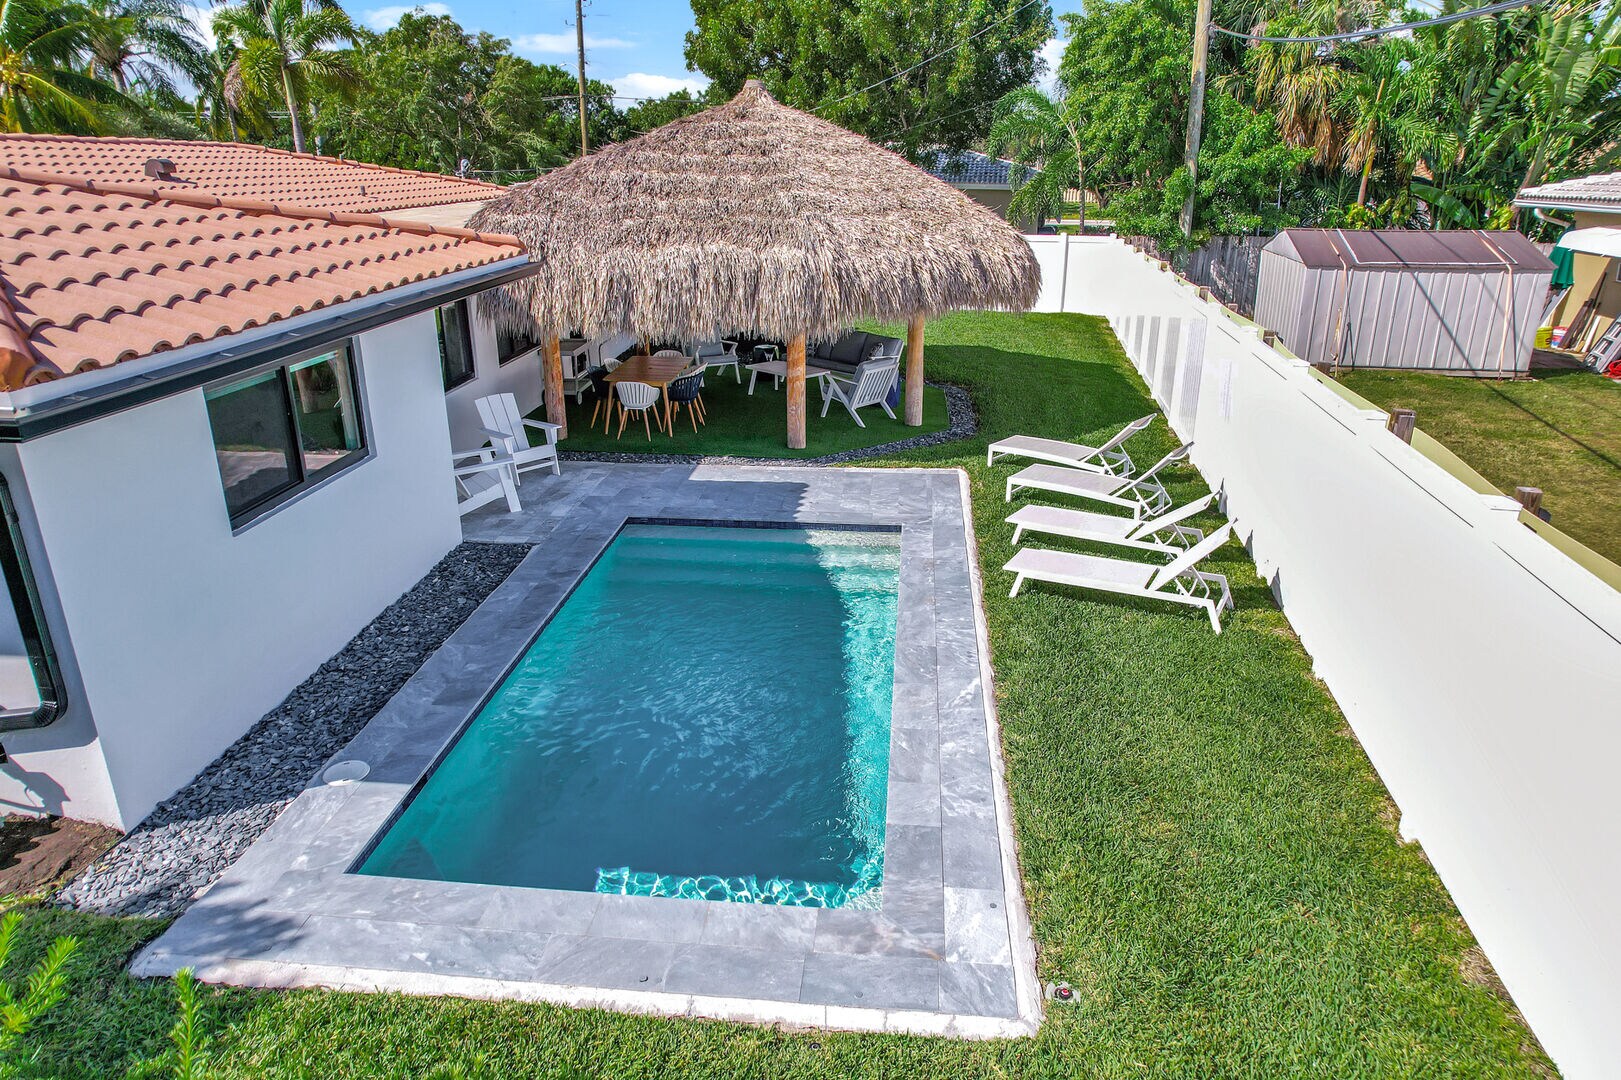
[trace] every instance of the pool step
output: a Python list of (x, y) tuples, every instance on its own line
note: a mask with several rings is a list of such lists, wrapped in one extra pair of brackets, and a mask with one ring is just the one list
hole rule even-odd
[(802, 544), (764, 543), (740, 543), (723, 545), (632, 539), (620, 540), (615, 547), (616, 559), (648, 562), (659, 561), (739, 566), (805, 566), (823, 569), (846, 567), (873, 567), (895, 569), (899, 566), (899, 547), (871, 545), (825, 545), (818, 547)]
[(627, 558), (621, 555), (614, 564), (615, 584), (642, 587), (676, 586), (685, 587), (723, 587), (744, 590), (794, 591), (809, 592), (831, 588), (842, 594), (894, 593), (897, 589), (897, 575), (893, 567), (842, 567), (830, 569), (813, 564), (778, 563), (759, 561), (743, 564), (727, 561), (698, 562), (675, 559), (647, 559)]

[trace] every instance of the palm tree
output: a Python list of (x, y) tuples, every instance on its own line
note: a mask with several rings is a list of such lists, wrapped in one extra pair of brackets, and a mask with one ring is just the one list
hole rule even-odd
[(0, 129), (9, 132), (42, 131), (96, 131), (101, 125), (100, 106), (123, 99), (114, 87), (82, 70), (95, 22), (83, 7), (54, 0), (0, 0)]
[(1401, 176), (1409, 177), (1419, 160), (1437, 160), (1456, 150), (1456, 139), (1433, 107), (1441, 89), (1433, 84), (1434, 69), (1414, 65), (1416, 49), (1410, 41), (1398, 39), (1379, 42), (1350, 51), (1344, 84), (1335, 101), (1337, 117), (1345, 132), (1343, 160), (1346, 167), (1361, 172), (1356, 205), (1366, 206), (1372, 167), (1380, 152), (1394, 152)]
[(357, 31), (346, 13), (339, 7), (314, 0), (249, 0), (217, 11), (213, 21), (217, 37), (232, 43), (238, 50), (231, 67), (225, 90), (235, 107), (243, 109), (281, 97), (289, 113), (294, 149), (302, 153), (306, 147), (301, 112), (311, 82), (317, 80), (340, 86), (353, 86), (359, 79), (347, 56), (331, 47), (351, 40)]
[(1472, 147), (1489, 157), (1510, 155), (1525, 163), (1519, 186), (1533, 186), (1547, 177), (1550, 171), (1565, 172), (1584, 165), (1586, 156), (1610, 149), (1621, 114), (1615, 88), (1621, 76), (1621, 9), (1608, 4), (1595, 10), (1564, 10), (1538, 13), (1527, 49), (1504, 69), (1482, 100), (1470, 129)]
[(1025, 86), (1009, 92), (996, 102), (987, 141), (989, 152), (1033, 168), (1035, 172), (1013, 172), (1014, 191), (1009, 215), (1038, 222), (1045, 218), (1060, 216), (1067, 190), (1073, 186), (1080, 191), (1080, 223), (1085, 228), (1085, 168), (1078, 120), (1070, 99), (1055, 100), (1034, 86)]
[(206, 74), (205, 49), (179, 0), (88, 0), (93, 25), (89, 45), (92, 74), (111, 80), (118, 90), (127, 92), (133, 80), (153, 90), (172, 90), (172, 72), (180, 72), (195, 84)]
[[(1258, 44), (1249, 60), (1253, 76), (1253, 97), (1256, 105), (1275, 114), (1280, 135), (1287, 145), (1312, 149), (1315, 164), (1324, 165), (1343, 157), (1343, 132), (1335, 116), (1334, 103), (1345, 87), (1345, 70), (1317, 55), (1310, 45)], [(1245, 88), (1245, 81), (1237, 72), (1223, 80), (1225, 86), (1240, 94)]]

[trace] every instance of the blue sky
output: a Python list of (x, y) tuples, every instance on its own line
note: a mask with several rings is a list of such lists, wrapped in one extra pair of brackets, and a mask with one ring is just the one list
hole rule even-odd
[[(682, 53), (684, 35), (692, 26), (691, 6), (678, 0), (593, 0), (586, 6), (587, 60), (589, 75), (613, 84), (619, 94), (635, 97), (660, 96), (682, 88), (701, 89), (706, 82), (700, 74), (687, 71)], [(574, 60), (574, 0), (436, 0), (419, 5), (434, 14), (452, 14), (466, 29), (487, 31), (512, 40), (515, 51), (535, 61), (573, 66)], [(376, 29), (386, 29), (415, 4), (345, 0), (353, 17)], [(1080, 3), (1054, 0), (1054, 12), (1079, 11)], [(1043, 52), (1055, 62), (1060, 45), (1054, 41)]]

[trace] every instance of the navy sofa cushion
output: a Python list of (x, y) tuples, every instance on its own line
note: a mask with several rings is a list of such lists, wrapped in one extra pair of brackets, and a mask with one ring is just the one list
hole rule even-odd
[(860, 331), (848, 330), (835, 341), (815, 343), (807, 347), (807, 361), (813, 365), (845, 374), (852, 374), (860, 363), (881, 350), (894, 354), (901, 351), (903, 344), (901, 339), (869, 334)]

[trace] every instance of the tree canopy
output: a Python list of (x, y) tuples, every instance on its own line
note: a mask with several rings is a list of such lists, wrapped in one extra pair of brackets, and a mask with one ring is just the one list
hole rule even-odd
[[(1522, 185), (1604, 169), (1621, 146), (1621, 20), (1615, 7), (1528, 9), (1373, 39), (1320, 45), (1246, 42), (1218, 36), (1213, 42), (1194, 237), (1181, 237), (1168, 210), (1187, 193), (1180, 146), (1186, 123), (1191, 0), (1095, 0), (1082, 15), (1066, 16), (1069, 41), (1058, 75), (1063, 91), (1088, 103), (1080, 138), (1093, 186), (1105, 195), (1122, 231), (1146, 233), (1175, 246), (1212, 233), (1272, 229), (1292, 223), (1472, 228), (1512, 220), (1512, 200)], [(1217, 0), (1215, 22), (1277, 36), (1322, 34), (1391, 24), (1411, 16), (1403, 6), (1372, 1), (1333, 5)], [(1443, 0), (1442, 12), (1466, 10), (1470, 0)]]
[[(367, 86), (389, 88), (388, 92), (349, 96), (329, 89), (317, 98), (322, 151), (394, 166), (446, 172), (464, 170), (501, 183), (564, 164), (579, 152), (577, 85), (574, 73), (554, 65), (538, 65), (511, 53), (509, 41), (483, 32), (468, 33), (451, 17), (406, 13), (395, 26), (380, 34), (358, 31), (350, 54), (359, 80)], [(593, 146), (616, 138), (623, 123), (608, 85), (592, 79), (587, 86), (587, 124)]]
[(747, 79), (760, 79), (777, 99), (912, 154), (936, 146), (962, 150), (983, 140), (995, 102), (1005, 94), (1030, 82), (1037, 72), (1037, 52), (1054, 33), (1049, 3), (1024, 0), (691, 0), (696, 26), (685, 38), (688, 65), (709, 77), (722, 98), (736, 93)]

